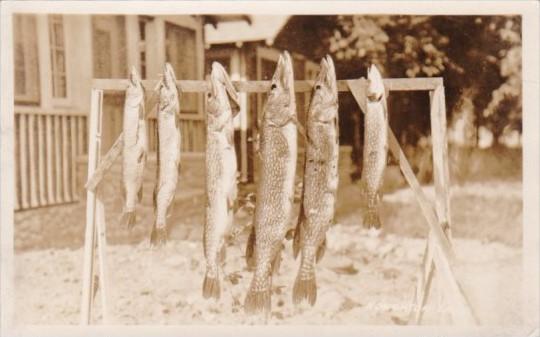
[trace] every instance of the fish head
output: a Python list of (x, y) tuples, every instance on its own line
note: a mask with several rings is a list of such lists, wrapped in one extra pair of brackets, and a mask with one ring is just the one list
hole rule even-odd
[(221, 64), (215, 61), (212, 65), (212, 69), (210, 77), (210, 89), (207, 94), (207, 111), (208, 125), (210, 129), (222, 129), (222, 128), (229, 118), (234, 117), (240, 110), (239, 96), (230, 79), (226, 71)]
[(134, 66), (133, 66), (130, 71), (127, 90), (126, 91), (126, 95), (128, 100), (134, 100), (129, 104), (134, 106), (140, 104), (144, 96), (144, 88), (142, 85), (142, 80), (139, 74)]
[(294, 81), (293, 66), (291, 56), (286, 50), (279, 57), (275, 72), (271, 81), (271, 85), (264, 113), (264, 119), (281, 125), (296, 117), (296, 110), (290, 108), (294, 106), (295, 100)]
[(385, 94), (385, 90), (381, 74), (375, 65), (371, 65), (371, 66), (368, 70), (367, 78), (368, 80), (367, 97), (369, 102), (377, 102), (381, 100)]
[(160, 111), (169, 111), (169, 113), (173, 113), (175, 109), (167, 109), (168, 106), (173, 106), (178, 105), (178, 90), (176, 84), (176, 79), (174, 71), (172, 67), (169, 63), (165, 63), (164, 70), (162, 78), (159, 89), (160, 93)]
[(333, 60), (328, 54), (320, 63), (320, 70), (315, 82), (310, 107), (308, 114), (308, 120), (318, 122), (328, 123), (337, 117), (338, 95), (336, 75)]

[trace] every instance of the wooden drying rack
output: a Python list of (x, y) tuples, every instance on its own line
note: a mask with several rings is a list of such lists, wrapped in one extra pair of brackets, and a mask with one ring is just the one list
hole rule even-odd
[[(445, 98), (442, 78), (396, 78), (383, 80), (386, 91), (429, 91), (430, 101), (431, 134), (433, 151), (433, 167), (435, 190), (435, 199), (433, 203), (423, 191), (393, 132), (389, 127), (388, 137), (389, 150), (398, 160), (400, 169), (412, 190), (429, 227), (429, 232), (409, 320), (413, 324), (420, 324), (436, 269), (439, 283), (444, 291), (441, 298), (448, 306), (452, 320), (464, 324), (477, 324), (478, 321), (455, 273), (456, 260), (451, 241), (451, 233), (448, 155)], [(91, 323), (92, 303), (96, 286), (94, 272), (95, 246), (97, 240), (99, 265), (99, 287), (101, 294), (103, 320), (107, 323), (107, 313), (106, 247), (104, 207), (97, 188), (104, 175), (122, 151), (122, 133), (104, 157), (100, 159), (103, 98), (103, 91), (124, 91), (128, 84), (128, 79), (93, 79), (92, 86), (89, 133), (87, 199), (86, 223), (81, 314), (81, 324)], [(361, 110), (365, 113), (367, 80), (361, 78), (349, 80), (337, 80), (338, 91), (352, 93)], [(263, 93), (270, 89), (270, 81), (232, 81), (238, 92)], [(194, 92), (203, 93), (209, 90), (208, 81), (192, 80), (178, 80), (177, 85), (182, 92)], [(315, 81), (295, 81), (295, 92), (308, 92), (312, 90)], [(153, 88), (158, 84), (158, 80), (142, 80), (144, 88)]]

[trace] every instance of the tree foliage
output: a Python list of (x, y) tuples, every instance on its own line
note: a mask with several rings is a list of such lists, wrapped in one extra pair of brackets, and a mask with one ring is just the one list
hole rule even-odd
[[(521, 129), (521, 18), (516, 16), (339, 16), (333, 22), (332, 32), (324, 44), (336, 60), (339, 77), (357, 77), (365, 74), (365, 70), (371, 64), (378, 65), (386, 77), (421, 77), (442, 76), (445, 82), (449, 119), (455, 114), (459, 114), (460, 103), (465, 97), (473, 102), (476, 127), (484, 126), (491, 130), (496, 138), (506, 129)], [(415, 111), (425, 115), (424, 107), (425, 101), (418, 96), (410, 98), (399, 97), (393, 101), (393, 108), (399, 114)], [(426, 123), (420, 123), (417, 128), (422, 133), (428, 132)], [(409, 125), (397, 125), (398, 132), (410, 129)], [(400, 122), (413, 121), (417, 118), (407, 118)], [(327, 22), (327, 28), (332, 26)]]

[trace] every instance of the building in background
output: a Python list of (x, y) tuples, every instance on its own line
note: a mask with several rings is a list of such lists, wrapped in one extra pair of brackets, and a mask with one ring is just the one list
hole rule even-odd
[[(134, 65), (144, 78), (158, 78), (165, 62), (170, 62), (179, 78), (202, 79), (204, 71), (204, 47), (203, 36), (204, 16), (160, 16), (16, 14), (13, 19), (14, 45), (14, 103), (15, 119), (16, 209), (25, 209), (74, 201), (78, 199), (77, 175), (86, 160), (87, 144), (87, 116), (89, 112), (92, 78), (126, 78), (130, 65)], [(204, 148), (204, 121), (202, 96), (195, 94), (184, 94), (182, 102), (183, 152), (201, 152)], [(103, 130), (103, 149), (107, 150), (121, 130), (123, 94), (105, 94)], [(155, 136), (149, 127), (151, 146), (155, 146)], [(155, 124), (155, 115), (150, 117), (150, 122)]]
[[(16, 209), (20, 210), (77, 201), (80, 188), (86, 179), (87, 133), (87, 118), (90, 108), (90, 96), (93, 78), (126, 78), (131, 66), (135, 66), (143, 78), (158, 79), (165, 62), (171, 62), (178, 79), (204, 79), (212, 61), (220, 61), (235, 80), (257, 80), (268, 79), (272, 76), (280, 53), (284, 48), (274, 44), (275, 37), (289, 34), (283, 28), (290, 16), (208, 15), (204, 16), (88, 15), (16, 14), (13, 19), (14, 47), (15, 121)], [(253, 181), (255, 166), (253, 143), (257, 130), (257, 119), (264, 103), (264, 95), (242, 94), (242, 111), (235, 121), (240, 177), (241, 182)], [(186, 93), (182, 95), (181, 110), (182, 152), (202, 158), (205, 146), (204, 99), (202, 94)], [(105, 92), (102, 131), (102, 150), (107, 151), (122, 130), (123, 92)], [(314, 79), (319, 66), (297, 53), (293, 53), (295, 79)], [(148, 99), (150, 152), (156, 149), (155, 118), (156, 96), (151, 88), (146, 88)], [(298, 94), (297, 99), (299, 118), (303, 120), (309, 99), (308, 94)]]

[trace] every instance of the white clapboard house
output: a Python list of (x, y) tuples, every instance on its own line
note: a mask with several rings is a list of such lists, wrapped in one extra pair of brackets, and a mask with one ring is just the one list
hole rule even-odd
[[(78, 15), (16, 14), (13, 19), (14, 49), (15, 173), (16, 211), (45, 206), (62, 204), (79, 200), (86, 177), (87, 128), (92, 78), (126, 78), (131, 65), (136, 66), (143, 78), (158, 79), (165, 61), (171, 63), (178, 79), (205, 79), (206, 65), (215, 60), (220, 61), (230, 72), (233, 79), (267, 79), (273, 72), (280, 50), (279, 46), (273, 45), (273, 38), (280, 33), (289, 16), (268, 17), (233, 15), (178, 16), (118, 15)], [(182, 130), (182, 151), (202, 158), (205, 145), (204, 100), (201, 94), (182, 94), (181, 126)], [(253, 180), (252, 136), (258, 111), (262, 109), (263, 95), (244, 95), (242, 112), (236, 121), (239, 164), (242, 181)], [(122, 92), (105, 94), (102, 139), (102, 150), (106, 152), (121, 131), (123, 96)], [(314, 78), (318, 65), (297, 54), (293, 54), (296, 79)], [(155, 150), (155, 114), (149, 117), (149, 135), (150, 151)], [(300, 114), (308, 100), (299, 96)]]

